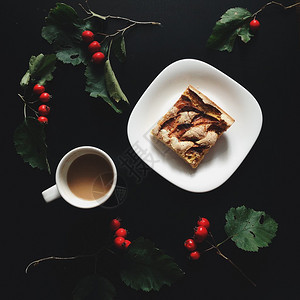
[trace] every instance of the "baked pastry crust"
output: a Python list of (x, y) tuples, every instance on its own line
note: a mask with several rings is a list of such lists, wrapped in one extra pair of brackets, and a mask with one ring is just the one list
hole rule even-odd
[(167, 113), (158, 122), (151, 132), (153, 136), (162, 142), (176, 153), (188, 163), (193, 168), (197, 168), (200, 163), (210, 149), (216, 142), (221, 135), (236, 121), (222, 109), (206, 96), (190, 84), (179, 99)]

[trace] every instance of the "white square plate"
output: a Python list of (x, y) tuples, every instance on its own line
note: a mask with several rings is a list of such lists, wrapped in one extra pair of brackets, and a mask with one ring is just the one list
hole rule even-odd
[[(254, 144), (260, 132), (262, 125), (262, 113), (259, 105), (255, 99), (248, 91), (235, 81), (217, 69), (202, 61), (191, 59), (184, 59), (175, 62), (164, 69), (153, 81), (138, 101), (129, 118), (127, 131), (130, 144), (140, 158), (155, 171), (170, 182), (185, 190), (198, 193), (212, 190), (223, 184), (235, 171), (242, 162)], [(155, 125), (180, 97), (189, 84), (197, 88), (235, 119), (235, 123), (222, 135), (215, 145), (207, 154), (197, 169), (193, 169), (170, 149), (160, 142), (151, 137), (150, 132)]]

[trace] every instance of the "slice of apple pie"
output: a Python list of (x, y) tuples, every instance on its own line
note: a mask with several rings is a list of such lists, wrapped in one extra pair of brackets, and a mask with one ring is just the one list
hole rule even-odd
[(182, 158), (193, 168), (197, 168), (200, 163), (209, 150), (216, 142), (221, 135), (234, 123), (234, 119), (207, 97), (191, 85), (186, 89), (179, 99), (167, 113), (162, 118), (152, 130), (152, 135), (178, 154)]

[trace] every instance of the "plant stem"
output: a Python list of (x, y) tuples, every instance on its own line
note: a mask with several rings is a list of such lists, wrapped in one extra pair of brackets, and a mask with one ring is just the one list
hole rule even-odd
[(227, 237), (225, 240), (217, 244), (216, 244), (212, 234), (210, 232), (210, 235), (214, 244), (213, 244), (208, 241), (206, 241), (211, 247), (204, 250), (203, 252), (207, 252), (211, 250), (215, 249), (217, 254), (226, 260), (231, 263), (231, 265), (237, 269), (241, 274), (244, 278), (246, 278), (255, 288), (256, 286), (256, 285), (241, 269), (230, 259), (226, 256), (220, 251), (219, 246), (220, 246), (227, 241), (233, 237), (231, 236)]
[(160, 25), (162, 24), (158, 22), (148, 21), (138, 21), (130, 19), (126, 17), (118, 16), (114, 16), (110, 15), (104, 16), (96, 13), (90, 9), (86, 0), (86, 3), (87, 9), (82, 6), (84, 5), (80, 4), (79, 5), (84, 11), (89, 16), (84, 19), (85, 20), (95, 17), (105, 21), (105, 20), (110, 19), (122, 20), (133, 24), (136, 25), (138, 24), (143, 25)]
[(25, 102), (24, 105), (23, 109), (24, 117), (25, 121), (27, 118), (27, 113), (26, 109), (27, 105)]
[(256, 285), (242, 270), (230, 259), (226, 256), (218, 249), (217, 252), (217, 254), (226, 260), (231, 263), (231, 265), (237, 269), (244, 277), (245, 278), (255, 287), (256, 287)]
[(87, 20), (95, 17), (104, 21), (111, 19), (120, 20), (125, 21), (129, 23), (129, 25), (123, 28), (119, 29), (115, 32), (110, 34), (102, 33), (96, 33), (96, 34), (104, 36), (104, 39), (100, 42), (102, 43), (108, 38), (112, 38), (120, 34), (124, 35), (125, 32), (129, 29), (137, 25), (161, 25), (161, 23), (152, 21), (137, 21), (126, 17), (109, 15), (105, 16), (98, 14), (91, 10), (88, 4), (88, 1), (86, 0), (86, 8), (81, 4), (79, 2), (79, 5), (88, 16), (88, 17), (84, 18), (84, 20)]
[(228, 236), (226, 239), (216, 245), (217, 248), (232, 238), (232, 236)]
[[(108, 61), (110, 57), (110, 55), (112, 43), (113, 40), (111, 40), (109, 44), (108, 52), (107, 57)], [(105, 37), (104, 41), (106, 39)]]
[(47, 257), (32, 261), (32, 262), (28, 264), (25, 270), (25, 273), (28, 273), (28, 269), (32, 266), (35, 266), (41, 262), (47, 261), (50, 260), (72, 260), (80, 258), (89, 257), (95, 256), (95, 254), (88, 254), (86, 255), (80, 255), (69, 257), (63, 257), (51, 256)]
[(161, 25), (161, 23), (160, 22), (150, 21), (136, 21), (125, 17), (117, 16), (108, 15), (104, 17), (107, 19), (115, 19), (122, 20), (132, 23), (136, 25), (136, 24), (143, 25)]
[[(28, 269), (32, 266), (35, 266), (41, 262), (47, 261), (50, 260), (74, 260), (80, 258), (94, 257), (95, 259), (95, 264), (97, 261), (97, 256), (104, 250), (106, 250), (114, 254), (116, 254), (108, 248), (112, 244), (107, 244), (99, 249), (96, 253), (79, 255), (67, 257), (65, 257), (51, 256), (35, 260), (28, 264), (25, 270), (25, 273), (28, 273)], [(96, 266), (95, 267), (96, 269)]]
[(23, 96), (20, 94), (18, 94), (18, 95), (24, 104), (25, 102), (26, 104), (26, 101), (24, 97), (25, 96)]
[(259, 13), (267, 7), (267, 6), (272, 5), (274, 5), (272, 4), (280, 6), (285, 10), (298, 6), (299, 4), (300, 6), (300, 2), (298, 2), (288, 6), (285, 6), (281, 3), (275, 1), (271, 1), (267, 3), (263, 6), (256, 12), (253, 15), (252, 13), (252, 17), (256, 18), (257, 14)]
[(210, 232), (212, 231), (208, 231), (209, 234), (212, 240), (214, 245), (216, 245), (216, 242), (214, 238), (212, 233)]
[(203, 252), (207, 252), (211, 250), (217, 248), (214, 246), (212, 246), (202, 251)]
[(220, 249), (218, 248), (233, 237), (234, 236), (229, 236), (224, 240), (221, 242), (217, 244), (211, 232), (209, 230), (209, 234), (213, 242), (213, 244), (208, 241), (206, 241), (211, 247), (204, 250), (204, 252), (207, 252), (213, 249)]
[(112, 37), (114, 37), (121, 33), (122, 35), (126, 32), (125, 31), (136, 25), (135, 23), (133, 24), (131, 24), (123, 28), (118, 30), (115, 32), (111, 34), (99, 33), (95, 33), (99, 35), (105, 36), (103, 40), (100, 42), (103, 43), (107, 38)]
[(85, 13), (89, 15), (89, 16), (84, 19), (85, 20), (95, 17), (99, 18), (103, 20), (106, 20), (106, 17), (95, 13), (89, 8), (87, 1), (86, 2), (87, 9), (85, 9), (83, 5), (80, 3), (79, 2), (79, 6), (83, 9)]
[(27, 102), (24, 97), (25, 96), (23, 96), (20, 94), (18, 94), (18, 95), (22, 101), (24, 105), (24, 110), (23, 108), (24, 116), (25, 120), (27, 117), (27, 107), (31, 110), (33, 111), (37, 118), (38, 116), (38, 112), (29, 105), (29, 104), (33, 104), (37, 101), (31, 102)]

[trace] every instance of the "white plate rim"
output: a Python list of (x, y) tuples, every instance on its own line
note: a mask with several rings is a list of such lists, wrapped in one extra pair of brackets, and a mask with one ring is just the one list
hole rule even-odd
[[(184, 190), (191, 192), (198, 193), (202, 193), (210, 191), (215, 189), (224, 184), (234, 173), (246, 157), (255, 143), (260, 133), (262, 126), (263, 121), (263, 117), (262, 112), (260, 106), (257, 101), (251, 93), (241, 85), (233, 79), (218, 69), (207, 63), (197, 59), (185, 58), (176, 61), (170, 64), (166, 67), (157, 75), (144, 92), (140, 98), (137, 102), (132, 111), (128, 120), (127, 129), (127, 134), (129, 142), (133, 149), (135, 141), (133, 138), (132, 131), (134, 120), (135, 115), (140, 108), (143, 104), (143, 100), (155, 84), (168, 72), (173, 68), (186, 65), (197, 64), (200, 66), (210, 68), (214, 72), (230, 82), (236, 86), (245, 93), (252, 99), (252, 104), (256, 109), (256, 132), (252, 138), (251, 144), (248, 148), (244, 153), (243, 157), (227, 175), (221, 180), (216, 184), (211, 184), (204, 187), (199, 186), (197, 187), (187, 187), (182, 184), (174, 182), (170, 177), (166, 176), (160, 171), (153, 167), (146, 161), (143, 158), (134, 148), (134, 150), (139, 157), (151, 168), (161, 176), (176, 186)], [(175, 103), (176, 99), (172, 102)], [(200, 164), (199, 168), (202, 166)], [(156, 122), (160, 119), (157, 119)]]

